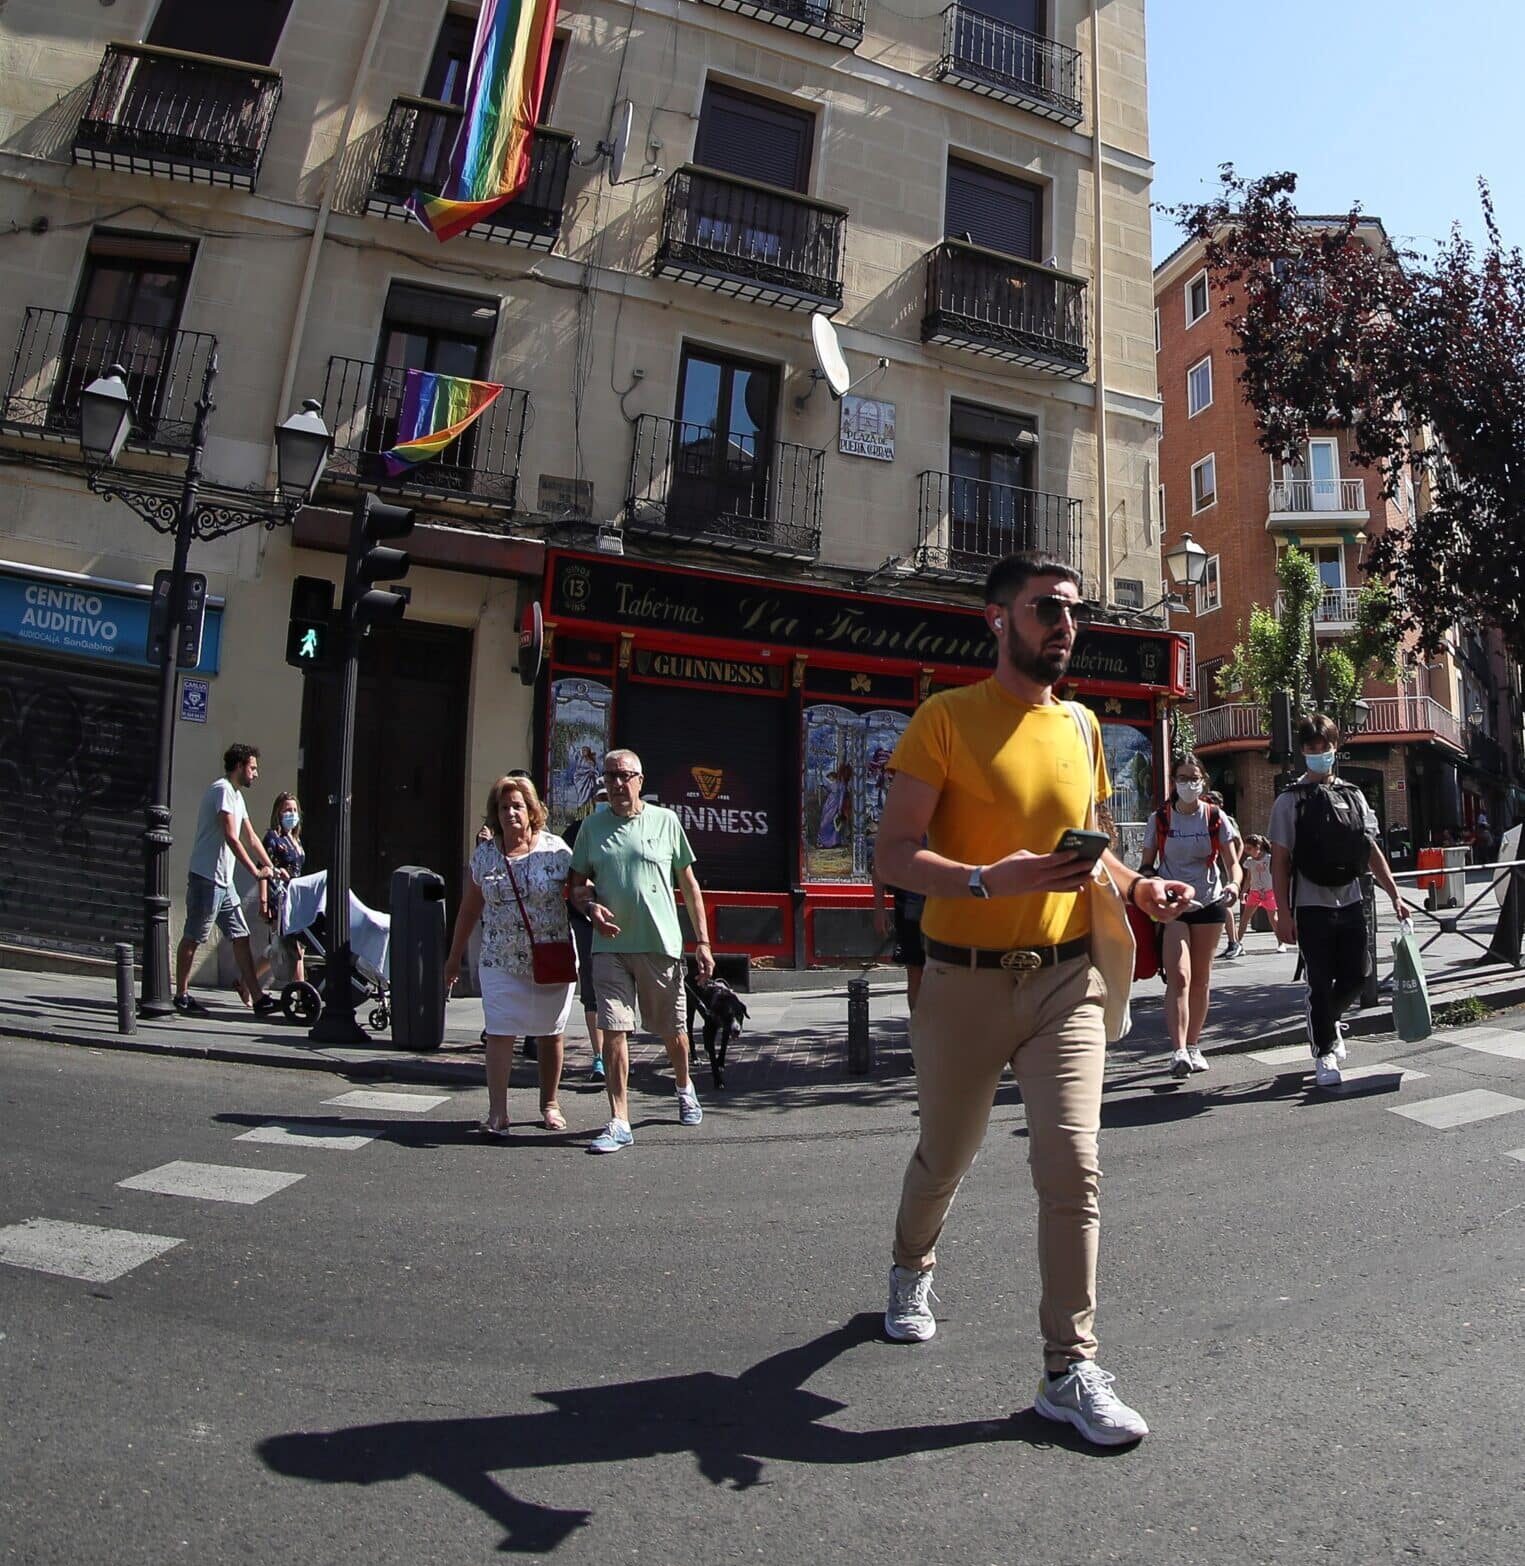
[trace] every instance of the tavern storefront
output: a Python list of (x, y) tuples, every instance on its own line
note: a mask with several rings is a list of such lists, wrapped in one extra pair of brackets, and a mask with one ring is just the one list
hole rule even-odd
[[(641, 754), (646, 797), (677, 810), (693, 843), (718, 949), (802, 966), (876, 956), (885, 946), (873, 931), (870, 879), (874, 839), (888, 784), (887, 765), (913, 710), (931, 692), (987, 677), (996, 651), (979, 610), (554, 550), (548, 556), (542, 607), (547, 669), (537, 694), (537, 773), (545, 779), (552, 826), (557, 829), (590, 811), (605, 751), (623, 745)], [(1155, 798), (1168, 704), (1186, 693), (1190, 645), (1177, 635), (1109, 626), (1088, 627), (1077, 645), (1067, 692), (1088, 703), (1101, 719), (1114, 793), (1114, 814), (1132, 847)]]

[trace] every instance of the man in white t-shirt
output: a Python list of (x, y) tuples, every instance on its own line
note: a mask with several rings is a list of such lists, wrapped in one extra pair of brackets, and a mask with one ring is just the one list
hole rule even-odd
[(280, 1002), (260, 989), (250, 946), (249, 931), (234, 884), (234, 865), (239, 862), (258, 881), (277, 875), (258, 836), (250, 823), (241, 790), (252, 786), (258, 779), (258, 748), (244, 744), (232, 744), (224, 754), (225, 776), (213, 782), (201, 800), (189, 863), (184, 934), (177, 951), (174, 1008), (185, 1015), (204, 1015), (208, 1009), (187, 992), (197, 948), (209, 939), (214, 923), (232, 943), (235, 961), (257, 1016), (278, 1010)]

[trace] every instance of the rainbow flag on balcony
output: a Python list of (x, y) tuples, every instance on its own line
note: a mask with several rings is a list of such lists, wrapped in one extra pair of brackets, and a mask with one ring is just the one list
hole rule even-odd
[(411, 369), (407, 370), (395, 445), (381, 454), (388, 477), (398, 478), (417, 464), (437, 459), (500, 395), (504, 385)]
[(470, 61), (463, 120), (453, 149), (443, 191), (437, 195), (416, 194), (409, 203), (410, 211), (442, 242), (466, 230), (515, 198), (528, 179), (533, 128), (538, 123), (557, 13), (557, 0), (483, 0)]

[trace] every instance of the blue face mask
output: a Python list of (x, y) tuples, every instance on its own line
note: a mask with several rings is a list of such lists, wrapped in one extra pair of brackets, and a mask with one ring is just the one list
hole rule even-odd
[(1332, 773), (1337, 758), (1335, 752), (1331, 750), (1319, 753), (1305, 754), (1304, 759), (1307, 771), (1316, 776), (1326, 776)]
[(298, 826), (300, 819), (299, 813), (292, 811), (282, 812), (280, 819), (283, 830), (289, 833)]

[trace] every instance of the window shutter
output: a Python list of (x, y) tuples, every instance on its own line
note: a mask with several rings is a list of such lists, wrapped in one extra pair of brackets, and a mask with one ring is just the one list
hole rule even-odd
[(810, 114), (713, 85), (706, 88), (695, 152), (695, 161), (702, 166), (804, 194), (808, 185), (813, 121)]
[(948, 172), (945, 233), (952, 238), (968, 237), (975, 244), (1018, 258), (1037, 260), (1041, 236), (1041, 193), (1036, 187), (972, 165), (950, 160)]

